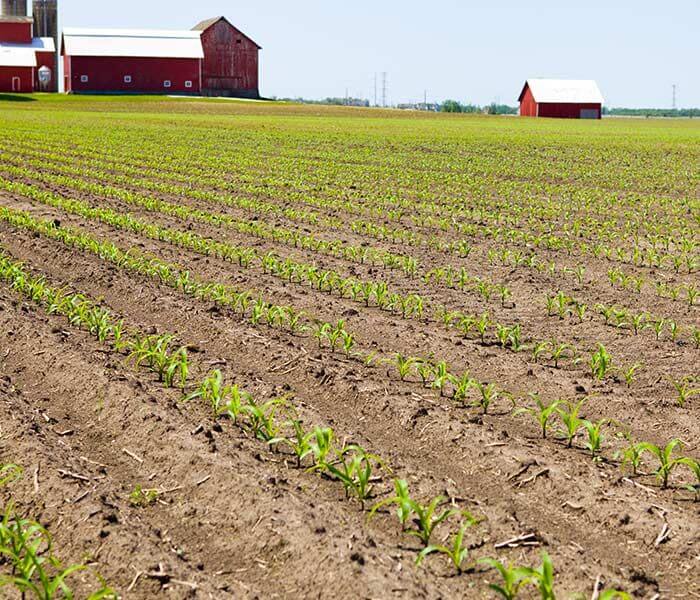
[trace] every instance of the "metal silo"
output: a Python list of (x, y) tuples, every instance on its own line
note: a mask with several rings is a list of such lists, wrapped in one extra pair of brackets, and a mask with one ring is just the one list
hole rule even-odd
[(27, 16), (27, 0), (1, 0), (0, 7), (0, 14), (4, 16)]
[(58, 91), (58, 82), (59, 76), (58, 71), (59, 59), (58, 52), (59, 48), (58, 29), (58, 4), (57, 0), (34, 0), (32, 6), (34, 22), (33, 32), (35, 37), (42, 38), (53, 38), (57, 53), (55, 62), (52, 66), (52, 71), (49, 83), (39, 78), (40, 87), (42, 91)]

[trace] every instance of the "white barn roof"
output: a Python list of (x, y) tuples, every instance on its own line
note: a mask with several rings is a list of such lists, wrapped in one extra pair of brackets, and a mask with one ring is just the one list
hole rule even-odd
[(65, 55), (76, 56), (113, 57), (158, 58), (204, 58), (200, 31), (154, 30), (93, 29), (71, 28), (64, 28), (63, 33), (63, 51)]
[(0, 66), (11, 67), (37, 67), (36, 52), (55, 52), (55, 46), (52, 38), (34, 38), (31, 43), (27, 44), (10, 43), (0, 42)]
[[(593, 80), (569, 80), (547, 79), (528, 79), (525, 85), (530, 88), (532, 94), (536, 102), (541, 103), (604, 103), (603, 97), (595, 81)], [(526, 87), (524, 87), (519, 99), (521, 100)]]

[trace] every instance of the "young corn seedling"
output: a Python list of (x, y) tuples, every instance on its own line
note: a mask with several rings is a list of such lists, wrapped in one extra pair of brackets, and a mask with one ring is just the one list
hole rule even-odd
[(527, 414), (531, 415), (537, 422), (541, 430), (542, 435), (542, 439), (546, 439), (551, 419), (557, 412), (558, 407), (562, 404), (563, 400), (557, 400), (547, 404), (542, 401), (538, 394), (530, 394), (536, 403), (536, 407), (524, 407), (515, 410), (514, 415)]
[(466, 398), (471, 387), (476, 383), (474, 379), (472, 379), (469, 373), (465, 372), (460, 378), (452, 375), (449, 376), (453, 387), (453, 399), (458, 402), (463, 402)]
[(543, 551), (542, 554), (542, 562), (539, 568), (533, 569), (533, 576), (535, 584), (539, 591), (541, 600), (556, 600), (554, 589), (554, 568), (550, 557), (547, 552)]
[(314, 466), (321, 466), (326, 464), (327, 458), (331, 453), (333, 449), (334, 436), (334, 432), (332, 428), (322, 428), (318, 427), (312, 432), (313, 436), (310, 441), (311, 448), (314, 458)]
[(411, 498), (406, 480), (398, 479), (394, 479), (394, 486), (395, 492), (394, 496), (385, 499), (375, 504), (371, 510), (368, 518), (371, 518), (379, 509), (392, 504), (397, 505), (396, 513), (403, 531), (405, 531), (410, 518), (413, 513), (413, 508), (414, 504)]
[(459, 530), (455, 533), (451, 546), (439, 545), (429, 545), (420, 552), (416, 560), (416, 565), (420, 565), (425, 558), (429, 555), (436, 552), (446, 555), (448, 557), (459, 574), (462, 573), (463, 564), (469, 554), (469, 546), (465, 543), (464, 538), (467, 530), (479, 521), (467, 512), (463, 513), (465, 519), (460, 526)]
[(275, 420), (276, 413), (280, 407), (287, 407), (289, 406), (286, 400), (282, 398), (273, 399), (261, 404), (256, 404), (251, 398), (248, 403), (243, 407), (242, 412), (247, 418), (248, 425), (251, 431), (256, 438), (268, 444), (273, 440), (279, 438), (280, 429)]
[(280, 444), (289, 446), (295, 456), (297, 463), (297, 467), (300, 468), (304, 459), (313, 453), (313, 447), (311, 443), (315, 436), (315, 430), (307, 434), (304, 430), (301, 421), (297, 419), (293, 419), (286, 424), (293, 428), (294, 436), (291, 438), (281, 437), (270, 440), (269, 445), (275, 445)]
[(544, 355), (548, 352), (552, 345), (549, 341), (540, 341), (539, 342), (535, 342), (531, 350), (533, 362), (538, 363), (539, 358)]
[(433, 372), (433, 376), (432, 389), (440, 389), (440, 396), (444, 396), (444, 391), (451, 378), (447, 364), (445, 361), (440, 361), (434, 365)]
[(484, 312), (476, 322), (476, 328), (479, 333), (482, 345), (486, 343), (486, 335), (488, 330), (492, 323), (488, 312)]
[(145, 489), (140, 485), (136, 485), (134, 489), (129, 496), (129, 501), (132, 506), (143, 508), (150, 506), (156, 502), (160, 494), (157, 489)]
[(612, 366), (612, 358), (605, 348), (602, 344), (598, 344), (598, 349), (591, 356), (590, 363), (591, 373), (593, 378), (599, 380), (603, 380), (611, 368)]
[(680, 464), (687, 466), (695, 477), (696, 482), (693, 484), (687, 484), (684, 488), (694, 493), (694, 498), (695, 502), (700, 502), (700, 462), (690, 457), (684, 457), (679, 460)]
[(659, 466), (655, 473), (657, 477), (661, 482), (662, 489), (667, 489), (669, 478), (674, 468), (681, 464), (681, 458), (674, 458), (673, 453), (676, 448), (682, 448), (681, 440), (673, 439), (664, 447), (660, 447), (653, 444), (644, 442), (639, 444), (641, 452), (647, 452), (653, 455), (659, 461)]
[(587, 398), (583, 398), (578, 403), (574, 403), (567, 401), (564, 409), (560, 405), (556, 410), (565, 429), (558, 431), (567, 442), (567, 447), (571, 448), (573, 445), (573, 441), (579, 431), (583, 426), (583, 421), (579, 416), (580, 411)]
[(534, 581), (534, 573), (532, 569), (527, 567), (519, 567), (511, 565), (507, 566), (499, 561), (491, 558), (479, 559), (479, 563), (485, 564), (498, 571), (502, 579), (502, 583), (498, 584), (489, 584), (490, 589), (497, 593), (503, 600), (516, 600), (523, 586)]
[(5, 486), (18, 480), (22, 477), (23, 469), (17, 465), (13, 464), (2, 464), (0, 467), (0, 486)]
[(337, 452), (337, 461), (331, 462), (326, 461), (321, 465), (316, 467), (324, 470), (339, 480), (344, 486), (346, 497), (353, 495), (360, 501), (363, 509), (365, 501), (370, 497), (372, 490), (371, 480), (373, 472), (384, 467), (381, 459), (376, 455), (367, 452), (361, 447), (357, 445), (350, 445)]
[(474, 381), (473, 384), (480, 392), (480, 397), (475, 401), (474, 406), (478, 406), (482, 408), (484, 416), (486, 415), (489, 407), (499, 396), (499, 391), (494, 383), (485, 384), (478, 381)]
[(417, 358), (411, 357), (407, 357), (401, 354), (402, 353), (397, 353), (395, 357), (395, 363), (398, 373), (400, 377), (401, 381), (405, 381), (406, 379), (411, 373), (414, 367), (419, 361)]
[(561, 344), (556, 341), (552, 341), (552, 345), (551, 358), (553, 360), (555, 369), (559, 367), (559, 362), (564, 358), (571, 358), (574, 352), (572, 346), (565, 343), (561, 343)]
[(330, 323), (325, 322), (321, 323), (317, 323), (316, 328), (313, 335), (317, 338), (318, 342), (319, 349), (322, 348), (323, 342), (325, 340), (327, 340), (333, 329)]
[(411, 501), (411, 507), (415, 517), (416, 530), (407, 530), (408, 534), (417, 537), (423, 544), (427, 548), (430, 544), (430, 540), (436, 527), (450, 517), (462, 513), (459, 509), (451, 508), (447, 508), (440, 511), (438, 507), (447, 500), (445, 497), (439, 496), (434, 498), (427, 504), (423, 504), (417, 501)]
[(434, 372), (432, 363), (430, 361), (421, 359), (416, 364), (416, 371), (420, 377), (423, 387), (427, 386)]
[(678, 380), (671, 379), (671, 382), (677, 393), (677, 402), (680, 407), (684, 407), (686, 403), (691, 397), (700, 393), (700, 388), (696, 389), (692, 388), (692, 380), (689, 376)]
[(639, 369), (643, 368), (643, 365), (639, 363), (634, 364), (621, 370), (621, 372), (628, 388), (630, 388), (634, 379), (636, 373)]
[(599, 460), (599, 455), (604, 437), (601, 429), (610, 421), (607, 419), (602, 419), (598, 422), (594, 422), (584, 419), (580, 422), (588, 435), (588, 439), (584, 447), (591, 452), (591, 456), (594, 461)]

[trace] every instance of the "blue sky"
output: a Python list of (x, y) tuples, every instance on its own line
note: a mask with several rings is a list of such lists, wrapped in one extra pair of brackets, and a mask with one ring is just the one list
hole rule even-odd
[(222, 14), (263, 46), (261, 92), (267, 96), (320, 97), (351, 95), (373, 99), (374, 73), (388, 72), (388, 98), (392, 103), (422, 99), (426, 89), (430, 101), (450, 98), (482, 104), (494, 101), (515, 104), (523, 80), (528, 77), (596, 78), (609, 106), (671, 106), (672, 84), (677, 84), (679, 106), (700, 106), (700, 0), (582, 0), (575, 2), (564, 0), (439, 1), (395, 0), (293, 0), (114, 0), (60, 0), (64, 26), (190, 28), (201, 19)]

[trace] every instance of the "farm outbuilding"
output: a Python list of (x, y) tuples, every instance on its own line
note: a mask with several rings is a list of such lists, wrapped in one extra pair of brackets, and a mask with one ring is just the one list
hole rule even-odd
[(186, 31), (99, 29), (64, 28), (62, 50), (64, 60), (65, 92), (72, 93), (158, 93), (199, 94), (201, 87), (201, 77), (202, 61), (204, 57), (199, 32)]
[(600, 119), (602, 115), (602, 105), (604, 100), (596, 82), (591, 80), (527, 79), (518, 99), (520, 106), (520, 116), (580, 119)]
[[(52, 38), (38, 38), (33, 36), (33, 18), (23, 16), (0, 16), (0, 92), (8, 92), (29, 93), (43, 89), (43, 84), (54, 76), (55, 70), (55, 46)], [(43, 78), (40, 82), (40, 73)]]
[(259, 52), (262, 47), (234, 26), (225, 17), (221, 16), (203, 21), (193, 28), (200, 32), (204, 53), (202, 81), (202, 94), (208, 96), (223, 96), (253, 98), (259, 98)]

